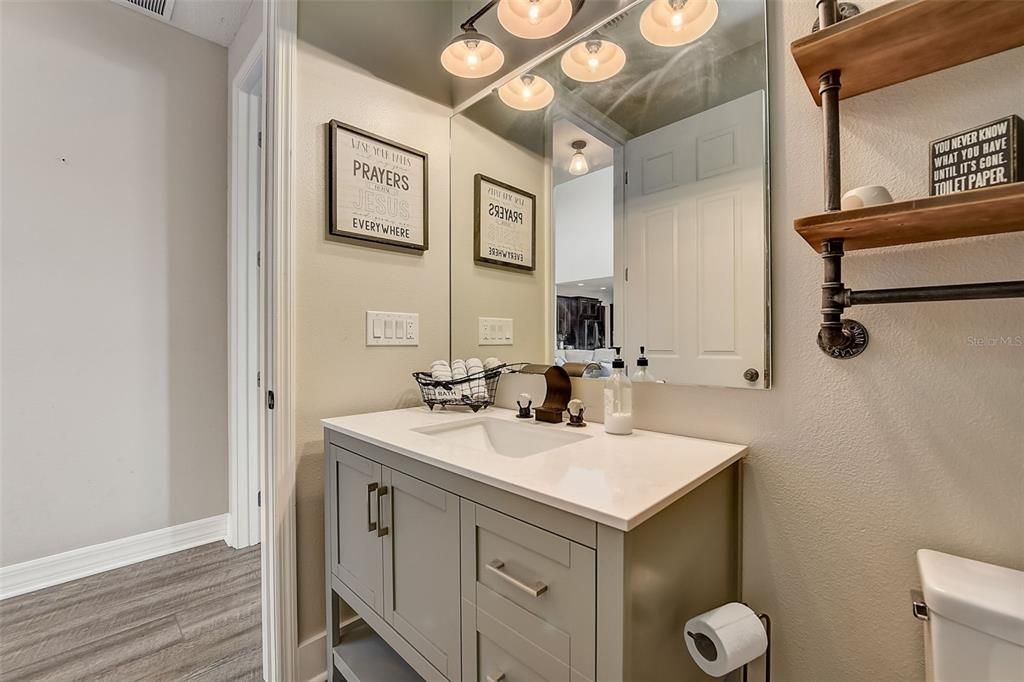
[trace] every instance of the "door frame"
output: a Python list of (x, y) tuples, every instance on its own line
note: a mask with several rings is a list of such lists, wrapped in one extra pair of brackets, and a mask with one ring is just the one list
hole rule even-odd
[(262, 347), (260, 317), (261, 286), (257, 265), (263, 234), (263, 226), (261, 205), (263, 166), (261, 149), (255, 144), (263, 116), (261, 111), (263, 92), (264, 46), (257, 42), (245, 59), (230, 87), (231, 117), (231, 139), (228, 258), (229, 330), (229, 421), (228, 442), (229, 464), (229, 515), (227, 543), (236, 549), (258, 544), (260, 537), (260, 507), (258, 503), (262, 463), (262, 410), (258, 373), (262, 373)]
[(263, 585), (263, 648), (264, 678), (270, 682), (298, 680), (297, 579), (295, 525), (296, 467), (293, 339), (295, 335), (294, 307), (295, 277), (294, 257), (295, 99), (295, 70), (297, 47), (297, 0), (267, 0), (263, 1), (265, 49), (263, 152), (264, 164), (264, 236), (262, 272), (267, 288), (265, 307), (266, 342), (263, 385), (266, 397), (273, 390), (276, 405), (264, 404), (266, 446), (263, 453), (263, 497), (261, 511), (261, 573)]

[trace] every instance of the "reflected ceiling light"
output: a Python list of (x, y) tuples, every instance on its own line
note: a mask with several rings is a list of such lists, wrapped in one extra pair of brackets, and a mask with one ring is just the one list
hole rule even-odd
[(533, 111), (541, 109), (551, 103), (554, 97), (554, 91), (551, 85), (544, 78), (531, 74), (525, 74), (519, 77), (515, 78), (498, 89), (499, 98), (507, 105), (515, 109), (526, 111)]
[(573, 175), (578, 176), (583, 175), (589, 172), (589, 165), (583, 151), (587, 144), (584, 140), (576, 140), (571, 143), (572, 148), (576, 150), (572, 156), (568, 168), (568, 172)]
[(500, 0), (497, 9), (497, 17), (503, 28), (516, 37), (531, 39), (539, 39), (551, 36), (559, 32), (568, 24), (573, 14), (573, 0)]
[(504, 62), (505, 57), (501, 49), (488, 37), (478, 32), (475, 28), (467, 27), (463, 33), (455, 37), (442, 52), (441, 61), (444, 68), (454, 75), (465, 78), (479, 78), (492, 75), (500, 69)]
[(561, 61), (561, 68), (566, 75), (575, 80), (583, 82), (598, 82), (614, 76), (624, 67), (626, 59), (623, 48), (599, 34), (595, 34), (577, 43), (563, 53)]
[(680, 46), (695, 41), (706, 33), (714, 24), (718, 18), (719, 8), (716, 0), (654, 0), (645, 9), (640, 20), (640, 31), (644, 38), (654, 45), (668, 47)]

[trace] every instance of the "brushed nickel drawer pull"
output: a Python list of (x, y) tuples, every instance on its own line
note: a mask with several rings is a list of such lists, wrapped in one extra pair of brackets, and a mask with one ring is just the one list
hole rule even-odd
[(388, 535), (389, 529), (383, 523), (383, 519), (381, 509), (381, 497), (388, 495), (388, 486), (380, 486), (377, 490), (377, 516), (378, 520), (377, 537), (383, 537)]
[[(371, 502), (371, 494), (378, 489), (378, 484), (375, 482), (367, 484), (367, 514), (368, 532), (374, 532), (377, 528), (377, 522), (372, 521)], [(379, 519), (379, 512), (378, 517)]]
[(487, 563), (486, 567), (499, 577), (514, 587), (533, 597), (538, 597), (546, 592), (549, 589), (547, 585), (539, 581), (532, 586), (525, 583), (511, 576), (503, 570), (505, 565), (503, 561), (499, 559), (495, 559)]
[(493, 677), (489, 675), (486, 676), (486, 682), (504, 682), (506, 678), (505, 673), (501, 673), (496, 676), (498, 677)]

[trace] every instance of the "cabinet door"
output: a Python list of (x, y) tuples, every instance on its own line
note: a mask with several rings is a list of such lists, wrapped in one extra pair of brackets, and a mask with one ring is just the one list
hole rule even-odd
[(383, 613), (384, 604), (383, 599), (382, 541), (379, 535), (379, 509), (383, 508), (386, 498), (378, 498), (383, 491), (381, 485), (382, 466), (373, 461), (332, 445), (330, 449), (333, 462), (332, 475), (333, 490), (332, 499), (335, 530), (332, 534), (334, 574), (378, 613)]
[(397, 471), (384, 468), (384, 483), (388, 488), (386, 511), (382, 520), (389, 527), (384, 542), (385, 607), (384, 616), (388, 623), (446, 677), (454, 682), (461, 680), (460, 650), (460, 542), (459, 497)]

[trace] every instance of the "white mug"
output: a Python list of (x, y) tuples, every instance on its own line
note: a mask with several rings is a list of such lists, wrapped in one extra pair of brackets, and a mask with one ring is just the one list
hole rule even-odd
[(841, 210), (857, 209), (880, 204), (891, 203), (893, 200), (889, 192), (884, 186), (876, 185), (871, 185), (854, 188), (848, 191), (843, 195), (841, 202)]

